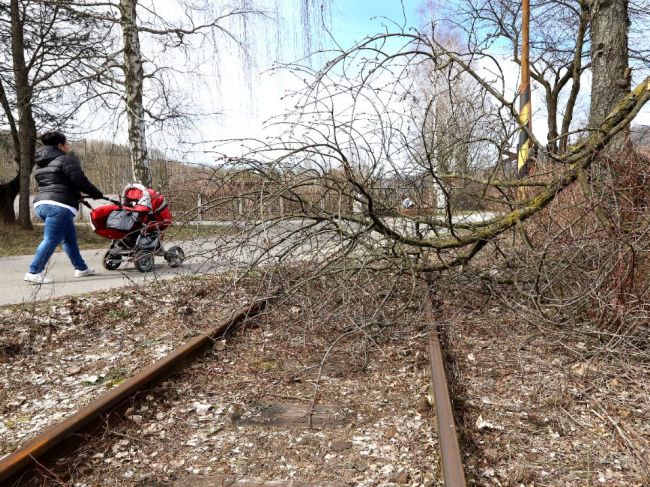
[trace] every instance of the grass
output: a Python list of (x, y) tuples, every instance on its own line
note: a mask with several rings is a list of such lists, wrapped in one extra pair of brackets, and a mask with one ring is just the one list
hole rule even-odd
[[(0, 226), (0, 257), (23, 255), (29, 255), (34, 253), (43, 236), (43, 225), (36, 225), (33, 230), (24, 230), (17, 226)], [(203, 225), (199, 226), (186, 225), (178, 228), (173, 227), (167, 230), (169, 235), (173, 235), (175, 240), (179, 240), (220, 235), (233, 232), (229, 229), (224, 227)], [(109, 240), (95, 234), (88, 225), (77, 225), (78, 242), (81, 249), (108, 248)]]

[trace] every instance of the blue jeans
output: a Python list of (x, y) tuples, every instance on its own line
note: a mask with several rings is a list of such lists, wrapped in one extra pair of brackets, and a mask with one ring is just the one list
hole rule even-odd
[(88, 267), (81, 255), (78, 247), (76, 229), (74, 223), (75, 216), (69, 209), (49, 204), (43, 204), (36, 207), (35, 212), (41, 220), (45, 223), (43, 239), (37, 248), (36, 252), (29, 269), (30, 273), (37, 274), (45, 270), (45, 268), (56, 248), (62, 243), (64, 252), (66, 253), (75, 269), (80, 270), (84, 270)]

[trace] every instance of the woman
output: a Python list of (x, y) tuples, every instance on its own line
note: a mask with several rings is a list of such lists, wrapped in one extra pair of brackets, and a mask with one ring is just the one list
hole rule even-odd
[(85, 277), (95, 273), (94, 269), (90, 268), (81, 256), (78, 245), (74, 219), (77, 214), (82, 192), (96, 199), (104, 198), (102, 192), (88, 180), (83, 171), (79, 161), (75, 156), (68, 154), (70, 149), (65, 134), (54, 131), (43, 134), (40, 139), (43, 145), (36, 153), (36, 165), (35, 176), (38, 186), (38, 192), (34, 199), (35, 214), (45, 223), (43, 239), (39, 245), (24, 280), (36, 284), (49, 284), (53, 281), (45, 276), (45, 269), (57, 246), (63, 242), (63, 248), (75, 269), (74, 277)]

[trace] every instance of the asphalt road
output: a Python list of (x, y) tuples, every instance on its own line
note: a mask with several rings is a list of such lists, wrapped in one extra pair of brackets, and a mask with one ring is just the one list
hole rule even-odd
[(36, 285), (24, 281), (24, 276), (34, 255), (25, 255), (0, 258), (0, 306), (25, 303), (57, 297), (80, 294), (149, 282), (159, 279), (167, 279), (182, 275), (186, 276), (221, 272), (229, 270), (246, 269), (253, 263), (261, 265), (273, 260), (273, 251), (267, 255), (267, 239), (272, 233), (258, 232), (243, 239), (218, 237), (197, 239), (178, 242), (165, 240), (166, 249), (178, 244), (185, 252), (185, 260), (182, 265), (176, 268), (171, 268), (162, 256), (156, 256), (154, 270), (147, 273), (140, 273), (131, 262), (123, 262), (119, 269), (112, 271), (104, 269), (102, 263), (103, 256), (108, 248), (108, 244), (101, 249), (83, 250), (81, 252), (88, 265), (96, 270), (97, 274), (81, 278), (74, 277), (74, 269), (65, 254), (59, 250), (52, 256), (45, 275), (55, 281), (51, 284)]
[[(287, 221), (266, 231), (262, 225), (238, 244), (232, 240), (228, 243), (218, 237), (214, 239), (205, 238), (181, 242), (166, 242), (166, 247), (181, 245), (187, 258), (181, 267), (170, 268), (163, 257), (156, 257), (156, 263), (153, 271), (145, 274), (141, 273), (130, 263), (123, 263), (119, 269), (114, 271), (105, 270), (102, 265), (102, 258), (108, 246), (98, 249), (81, 251), (87, 263), (97, 271), (96, 275), (80, 278), (74, 278), (74, 270), (64, 252), (56, 252), (50, 261), (46, 275), (54, 280), (54, 284), (40, 285), (29, 284), (23, 280), (33, 256), (29, 255), (0, 258), (0, 305), (19, 304), (56, 297), (79, 294), (123, 286), (138, 285), (143, 282), (183, 275), (205, 274), (247, 267), (253, 263), (262, 264), (274, 261), (274, 257), (283, 253), (283, 248), (292, 247), (298, 258), (311, 259), (316, 256), (336, 252), (337, 244), (331, 240), (332, 236), (317, 236), (302, 240), (296, 233), (303, 225), (302, 220)], [(397, 230), (413, 233), (412, 222), (397, 218), (387, 218), (385, 222)], [(481, 221), (493, 216), (490, 212), (464, 217), (454, 217), (456, 221)], [(287, 240), (267, 254), (268, 243), (288, 234)], [(296, 239), (301, 243), (294, 247)]]
[(81, 278), (74, 278), (74, 269), (65, 254), (59, 251), (55, 253), (50, 261), (46, 275), (55, 281), (51, 284), (35, 285), (23, 281), (33, 255), (25, 255), (0, 258), (1, 277), (0, 282), (0, 305), (17, 304), (69, 295), (73, 295), (131, 285), (137, 285), (143, 282), (183, 275), (212, 272), (218, 268), (211, 253), (205, 251), (210, 245), (206, 242), (184, 242), (180, 244), (188, 257), (181, 267), (171, 269), (163, 257), (156, 257), (154, 271), (145, 274), (140, 272), (130, 263), (123, 263), (121, 267), (114, 271), (105, 270), (102, 265), (102, 258), (107, 248), (87, 250), (81, 252), (88, 265), (96, 270), (97, 274)]
[[(184, 251), (186, 259), (179, 268), (171, 268), (161, 255), (156, 257), (153, 272), (140, 273), (131, 262), (123, 262), (119, 269), (110, 272), (102, 267), (102, 258), (108, 247), (108, 240), (105, 248), (80, 251), (88, 264), (98, 272), (94, 275), (81, 278), (74, 277), (74, 270), (66, 255), (59, 250), (51, 258), (45, 275), (55, 281), (51, 284), (36, 285), (24, 281), (24, 276), (34, 255), (25, 255), (0, 258), (0, 306), (26, 303), (63, 296), (74, 295), (132, 285), (138, 285), (144, 282), (175, 277), (181, 275), (189, 275), (213, 273), (246, 268), (253, 263), (261, 265), (272, 260), (274, 252), (266, 253), (268, 249), (268, 239), (277, 236), (277, 232), (287, 230), (281, 228), (271, 232), (258, 231), (242, 239), (216, 237), (212, 238), (202, 238), (181, 242), (165, 241), (165, 247), (169, 248), (174, 245), (179, 245)], [(289, 228), (300, 225), (292, 223)], [(280, 252), (283, 247), (279, 247), (276, 252)]]

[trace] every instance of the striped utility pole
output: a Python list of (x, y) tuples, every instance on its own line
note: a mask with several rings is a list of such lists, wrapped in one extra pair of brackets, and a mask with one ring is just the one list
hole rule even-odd
[[(530, 0), (522, 0), (522, 17), (521, 62), (521, 78), (519, 90), (520, 102), (520, 108), (519, 119), (520, 123), (528, 128), (528, 131), (532, 131), (532, 116), (529, 63), (529, 31), (530, 9)], [(517, 179), (525, 178), (529, 172), (529, 164), (530, 150), (532, 143), (526, 131), (522, 128), (519, 136), (517, 166)]]

